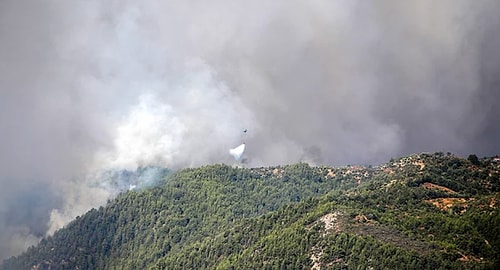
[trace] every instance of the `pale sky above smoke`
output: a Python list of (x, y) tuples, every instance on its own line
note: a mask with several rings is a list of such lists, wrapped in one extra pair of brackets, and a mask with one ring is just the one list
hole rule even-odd
[(0, 185), (0, 259), (18, 253), (44, 235), (92, 207), (100, 205), (115, 193), (111, 190), (96, 190), (95, 181), (83, 176), (88, 172), (116, 168), (134, 169), (138, 166), (159, 165), (175, 168), (233, 161), (227, 150), (245, 142), (250, 166), (290, 163), (303, 160), (321, 164), (376, 164), (394, 157), (422, 151), (448, 151), (463, 155), (475, 153), (481, 156), (500, 154), (500, 73), (500, 1), (351, 1), (253, 1), (246, 3), (227, 1), (26, 1), (0, 0)]

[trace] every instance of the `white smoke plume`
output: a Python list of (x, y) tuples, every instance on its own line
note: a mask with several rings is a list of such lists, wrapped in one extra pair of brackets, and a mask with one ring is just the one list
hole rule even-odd
[(496, 103), (500, 98), (500, 39), (496, 33), (500, 27), (500, 2), (493, 0), (469, 1), (456, 0), (411, 2), (388, 0), (367, 3), (359, 1), (252, 1), (244, 4), (227, 1), (24, 1), (0, 0), (0, 197), (0, 259), (16, 254), (87, 210), (103, 204), (119, 192), (149, 181), (135, 176), (122, 181), (117, 172), (123, 169), (137, 173), (151, 165), (175, 169), (213, 163), (234, 163), (227, 150), (242, 143), (241, 130), (247, 128), (245, 156), (251, 157), (249, 167), (302, 161), (333, 165), (379, 163), (396, 156), (425, 151), (449, 151), (461, 154), (493, 155), (500, 153), (500, 110)]

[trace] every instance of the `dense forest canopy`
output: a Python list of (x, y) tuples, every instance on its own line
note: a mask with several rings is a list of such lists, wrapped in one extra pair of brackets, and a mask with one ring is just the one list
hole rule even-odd
[(237, 168), (221, 164), (181, 170), (165, 176), (158, 186), (147, 189), (124, 192), (105, 206), (91, 210), (19, 256), (4, 261), (0, 269), (305, 269), (498, 269), (500, 265), (500, 157), (478, 158), (472, 155), (466, 159), (443, 153), (413, 155), (396, 159), (378, 167), (350, 166), (335, 168), (325, 166), (313, 167), (305, 163), (283, 166), (255, 168)]

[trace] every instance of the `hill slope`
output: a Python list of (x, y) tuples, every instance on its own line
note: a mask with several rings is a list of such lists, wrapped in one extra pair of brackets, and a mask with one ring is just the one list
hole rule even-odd
[(473, 163), (464, 159), (438, 153), (414, 155), (402, 158), (374, 168), (354, 166), (340, 168), (316, 167), (300, 164), (278, 167), (245, 169), (219, 165), (183, 170), (166, 177), (160, 186), (146, 190), (126, 192), (105, 206), (88, 212), (20, 256), (5, 261), (2, 269), (264, 269), (291, 269), (312, 268), (316, 269), (389, 268), (429, 269), (434, 268), (499, 268), (500, 216), (498, 204), (500, 185), (500, 163), (493, 159), (486, 158)]

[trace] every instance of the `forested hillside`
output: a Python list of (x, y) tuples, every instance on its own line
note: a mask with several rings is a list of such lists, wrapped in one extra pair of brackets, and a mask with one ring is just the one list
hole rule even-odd
[(313, 167), (303, 164), (264, 168), (235, 168), (224, 165), (214, 165), (193, 169), (186, 169), (166, 176), (156, 188), (125, 192), (103, 207), (91, 210), (20, 256), (6, 260), (0, 269), (304, 269), (500, 269), (500, 216), (498, 204), (500, 197), (500, 158), (477, 159), (474, 155), (465, 160), (447, 153), (413, 155), (395, 160), (378, 167), (349, 166), (339, 168)]

